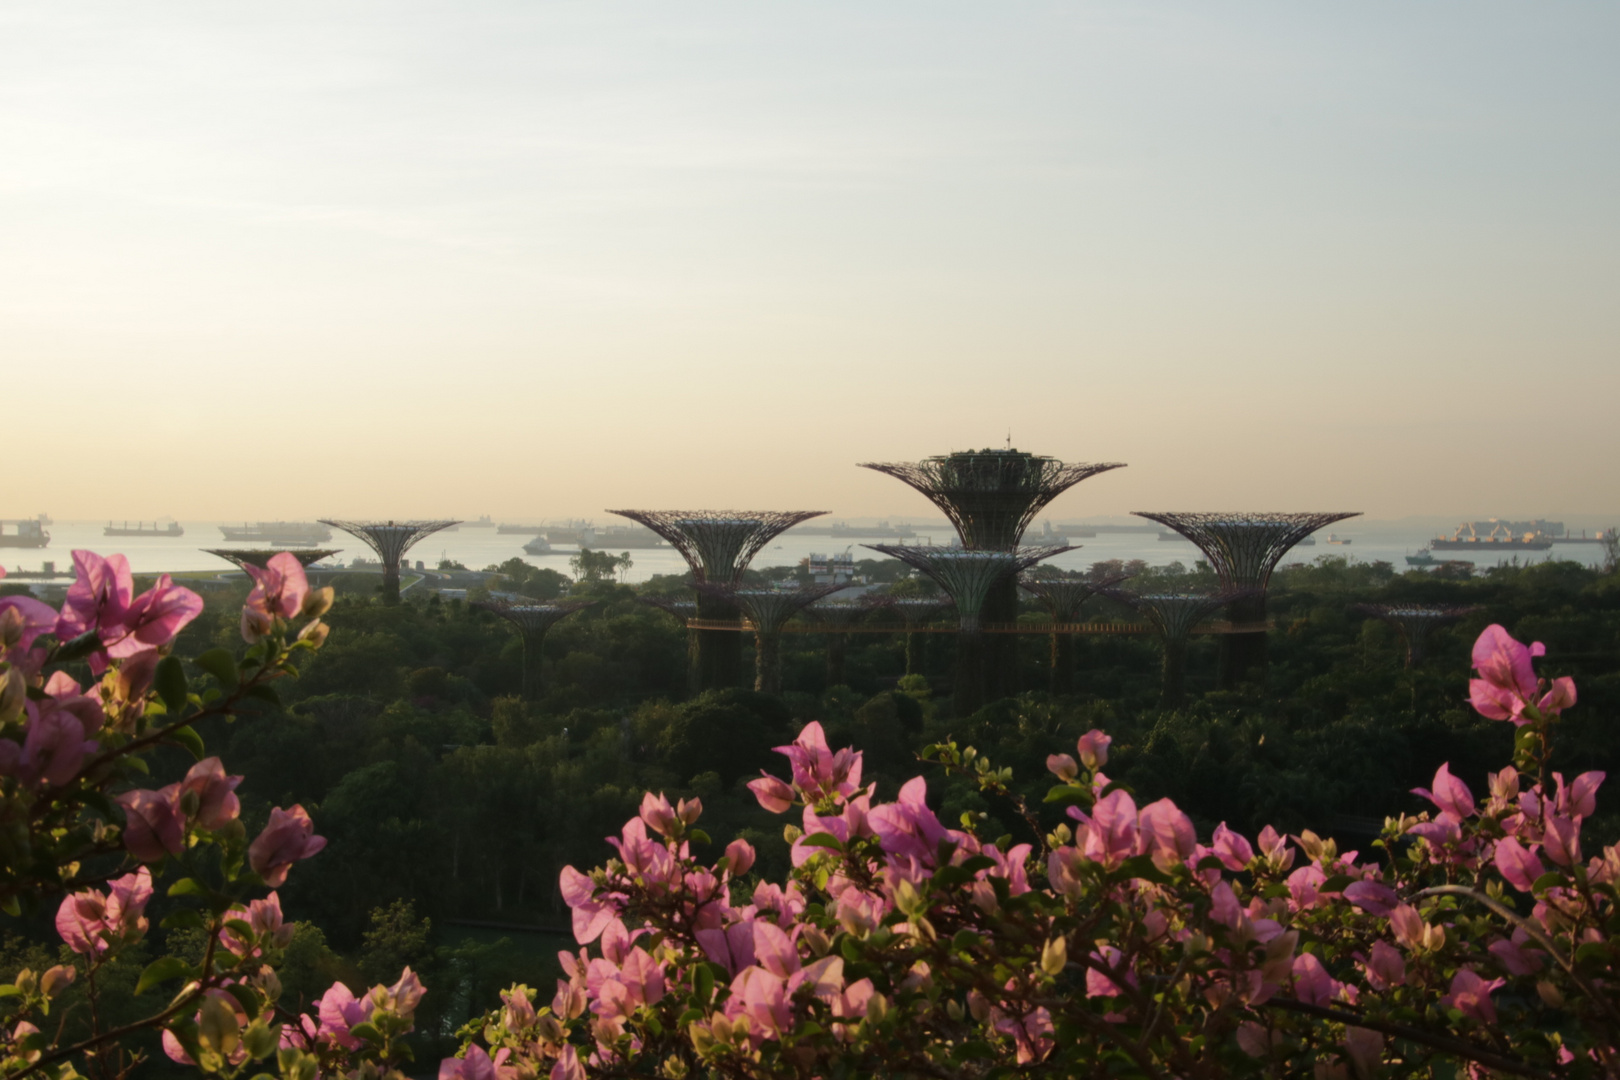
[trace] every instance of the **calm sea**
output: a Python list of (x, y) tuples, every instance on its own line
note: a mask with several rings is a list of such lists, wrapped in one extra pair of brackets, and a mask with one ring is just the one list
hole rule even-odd
[[(45, 549), (0, 549), (0, 564), (9, 569), (39, 569), (44, 560), (54, 561), (59, 571), (70, 567), (72, 549), (85, 548), (105, 554), (123, 551), (136, 572), (215, 570), (230, 572), (231, 566), (200, 549), (227, 546), (216, 522), (181, 522), (185, 532), (181, 537), (108, 537), (102, 534), (105, 522), (58, 522), (48, 529), (53, 539)], [(1385, 560), (1405, 569), (1404, 557), (1421, 549), (1433, 533), (1393, 523), (1369, 521), (1323, 530), (1313, 546), (1296, 547), (1285, 561), (1309, 561), (1324, 557), (1342, 557), (1358, 561)], [(568, 559), (578, 549), (561, 545), (550, 555), (526, 556), (521, 550), (528, 537), (463, 526), (456, 531), (432, 534), (409, 552), (413, 566), (418, 559), (431, 567), (445, 557), (477, 570), (519, 555), (534, 564), (568, 572)], [(1083, 569), (1097, 561), (1142, 559), (1156, 566), (1178, 561), (1189, 566), (1200, 557), (1194, 546), (1183, 540), (1161, 541), (1152, 533), (1107, 533), (1075, 539), (1078, 549), (1053, 557), (1049, 564), (1066, 569)], [(855, 558), (879, 557), (853, 541), (790, 531), (778, 538), (754, 561), (757, 568), (796, 564), (811, 553), (832, 554), (850, 547)], [(656, 574), (683, 573), (686, 565), (677, 552), (666, 548), (633, 550), (629, 581), (642, 581)], [(1596, 544), (1559, 544), (1545, 552), (1517, 552), (1520, 563), (1562, 559), (1595, 565), (1601, 561), (1601, 546)], [(356, 539), (336, 531), (328, 546), (342, 549), (330, 562), (341, 563), (370, 552)], [(1471, 560), (1484, 567), (1512, 559), (1502, 553), (1484, 553)], [(952, 535), (942, 522), (930, 538), (936, 543), (948, 543)], [(1466, 552), (1439, 552), (1437, 558), (1465, 558)], [(1328, 544), (1329, 531), (1350, 543)]]

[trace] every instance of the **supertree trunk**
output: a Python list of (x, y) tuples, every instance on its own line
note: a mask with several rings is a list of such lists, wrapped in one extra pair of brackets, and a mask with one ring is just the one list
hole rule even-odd
[(527, 701), (536, 701), (543, 691), (544, 685), (542, 662), (543, 635), (529, 633), (523, 636), (522, 667), (522, 698)]
[(385, 562), (383, 566), (382, 589), (382, 603), (386, 605), (396, 605), (400, 603), (400, 571), (399, 562)]
[(827, 686), (831, 687), (845, 684), (845, 663), (847, 651), (848, 635), (843, 633), (832, 633), (827, 635), (826, 652), (826, 670), (825, 681)]
[(985, 636), (976, 629), (971, 630), (964, 626), (956, 636), (955, 685), (953, 691), (953, 708), (957, 717), (964, 718), (978, 711), (985, 704), (984, 683), (984, 652)]
[(915, 642), (916, 634), (909, 630), (904, 633), (904, 655), (905, 665), (904, 674), (910, 675), (915, 673)]
[(1074, 690), (1074, 672), (1076, 664), (1073, 635), (1054, 633), (1050, 639), (1050, 653), (1049, 688), (1053, 694), (1071, 694)]
[[(1012, 634), (990, 634), (981, 639), (980, 652), (982, 665), (980, 678), (982, 699), (987, 701), (1015, 695), (1019, 690), (1019, 670), (1018, 637)], [(990, 587), (980, 616), (987, 623), (1012, 623), (1017, 621), (1018, 597), (1016, 576), (1010, 573)]]
[(695, 629), (687, 629), (687, 694), (694, 696), (701, 692), (701, 653), (702, 631)]
[[(742, 635), (736, 631), (701, 629), (697, 631), (697, 688), (699, 692), (734, 687), (740, 682), (742, 667)], [(741, 617), (736, 607), (715, 596), (700, 593), (698, 597), (698, 617), (708, 620), (735, 620)]]
[[(1268, 635), (1264, 628), (1256, 631), (1222, 634), (1219, 653), (1219, 687), (1224, 690), (1235, 690), (1251, 679), (1264, 680), (1268, 658)], [(1228, 606), (1228, 618), (1235, 624), (1264, 624), (1266, 617), (1266, 602), (1263, 594), (1241, 598)]]
[(1186, 641), (1182, 639), (1173, 639), (1164, 641), (1163, 648), (1161, 687), (1161, 706), (1165, 708), (1179, 707), (1185, 699), (1185, 679)]
[(781, 635), (777, 633), (755, 633), (755, 677), (754, 688), (757, 692), (776, 694), (781, 692), (782, 668), (780, 647)]

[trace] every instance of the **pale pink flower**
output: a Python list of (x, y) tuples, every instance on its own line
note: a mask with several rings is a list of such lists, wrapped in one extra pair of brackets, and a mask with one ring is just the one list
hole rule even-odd
[(296, 805), (290, 810), (273, 807), (267, 827), (251, 843), (248, 851), (250, 866), (271, 888), (283, 885), (292, 863), (311, 857), (326, 846), (325, 838), (313, 835), (313, 821), (301, 805)]
[(115, 944), (136, 939), (145, 934), (148, 924), (143, 912), (153, 893), (151, 872), (144, 867), (112, 881), (106, 894), (92, 889), (69, 895), (60, 904), (55, 921), (58, 932), (70, 949), (85, 956), (103, 954)]
[[(1488, 951), (1510, 974), (1518, 976), (1532, 975), (1538, 973), (1543, 967), (1547, 955), (1543, 950), (1532, 948), (1525, 948), (1520, 940), (1499, 939), (1488, 945)], [(1528, 940), (1528, 935), (1521, 929), (1515, 932), (1515, 939)]]
[(1046, 760), (1046, 766), (1049, 772), (1066, 782), (1074, 780), (1078, 775), (1078, 765), (1073, 757), (1067, 754), (1052, 754)]
[[(1488, 718), (1511, 721), (1521, 725), (1528, 722), (1526, 714), (1540, 686), (1532, 664), (1533, 658), (1545, 655), (1545, 647), (1538, 641), (1526, 647), (1514, 639), (1499, 625), (1492, 624), (1481, 635), (1473, 648), (1473, 664), (1480, 677), (1470, 681), (1470, 699), (1476, 710)], [(1577, 693), (1572, 679), (1560, 678), (1534, 706), (1543, 713), (1554, 714), (1575, 704)]]
[(1398, 897), (1394, 890), (1380, 882), (1364, 879), (1353, 883), (1344, 888), (1343, 895), (1346, 900), (1367, 913), (1382, 916), (1390, 914), (1398, 902)]
[(747, 786), (754, 794), (762, 807), (771, 813), (783, 813), (793, 806), (796, 797), (792, 787), (775, 777), (763, 773), (760, 778), (749, 782)]
[(1496, 841), (1494, 848), (1494, 862), (1503, 878), (1517, 890), (1523, 892), (1530, 892), (1536, 879), (1546, 871), (1533, 851), (1527, 849), (1511, 836)]
[(1229, 871), (1243, 871), (1254, 857), (1253, 849), (1247, 840), (1239, 834), (1229, 829), (1223, 820), (1215, 829), (1211, 843), (1211, 851)]
[(77, 775), (86, 757), (98, 748), (98, 742), (86, 738), (85, 723), (74, 713), (59, 707), (54, 700), (38, 703), (31, 701), (24, 703), (29, 722), (15, 772), (27, 784), (45, 783), (54, 786), (64, 786)]
[(195, 797), (197, 804), (195, 819), (198, 825), (209, 831), (217, 830), (238, 817), (241, 806), (234, 790), (243, 780), (243, 776), (227, 776), (219, 757), (210, 757), (193, 764), (180, 784), (180, 795), (182, 799), (189, 795)]
[(1105, 945), (1090, 954), (1090, 960), (1104, 970), (1091, 966), (1086, 967), (1085, 982), (1087, 997), (1116, 997), (1124, 991), (1116, 976), (1132, 987), (1137, 984), (1136, 976), (1128, 966), (1122, 967), (1123, 953), (1116, 947)]
[(125, 847), (139, 861), (148, 863), (161, 861), (166, 855), (179, 855), (184, 847), (185, 820), (179, 806), (179, 784), (170, 784), (159, 790), (137, 789), (120, 794), (114, 799), (125, 811), (126, 823), (123, 836)]
[(1458, 1008), (1463, 1014), (1484, 1025), (1490, 1025), (1496, 1023), (1496, 1012), (1489, 994), (1506, 983), (1504, 979), (1484, 980), (1470, 969), (1462, 968), (1457, 972), (1452, 981), (1449, 994), (1442, 998), (1442, 1006)]
[[(1089, 827), (1083, 851), (1087, 857), (1110, 868), (1116, 866), (1136, 853), (1138, 838), (1138, 818), (1136, 805), (1130, 795), (1122, 789), (1117, 789), (1096, 802), (1089, 818), (1081, 817)], [(1072, 813), (1079, 813), (1071, 808)]]
[(1080, 737), (1077, 744), (1077, 751), (1081, 761), (1087, 769), (1095, 772), (1106, 765), (1108, 758), (1108, 749), (1112, 741), (1111, 737), (1099, 730), (1093, 729)]
[(728, 844), (725, 854), (728, 860), (728, 872), (733, 876), (739, 876), (747, 873), (756, 860), (756, 852), (752, 845), (745, 840), (739, 838)]
[(1555, 814), (1549, 815), (1544, 825), (1543, 850), (1552, 861), (1561, 866), (1569, 867), (1583, 860), (1580, 845), (1580, 820)]
[[(484, 1049), (475, 1044), (469, 1046), (462, 1058), (449, 1057), (442, 1060), (438, 1073), (438, 1080), (496, 1080), (495, 1066)], [(577, 1055), (573, 1063), (578, 1067)]]
[(1296, 997), (1307, 1004), (1322, 1006), (1330, 1005), (1342, 988), (1342, 984), (1333, 979), (1321, 962), (1314, 954), (1302, 953), (1295, 957), (1293, 967)]
[(1405, 962), (1401, 952), (1386, 942), (1377, 940), (1372, 946), (1370, 955), (1364, 964), (1368, 982), (1376, 990), (1384, 990), (1394, 986), (1402, 985), (1405, 981)]
[(280, 552), (269, 559), (264, 569), (248, 564), (244, 568), (255, 584), (247, 598), (246, 605), (270, 615), (290, 619), (298, 616), (310, 591), (305, 570), (296, 556), (289, 552)]
[(1412, 793), (1426, 798), (1442, 811), (1450, 814), (1459, 819), (1465, 819), (1474, 813), (1475, 803), (1471, 792), (1465, 783), (1450, 773), (1448, 764), (1442, 764), (1437, 771), (1432, 782), (1433, 790), (1421, 788), (1412, 789)]

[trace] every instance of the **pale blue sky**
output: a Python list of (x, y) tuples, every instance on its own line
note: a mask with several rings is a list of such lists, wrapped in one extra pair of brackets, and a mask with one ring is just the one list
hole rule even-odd
[(10, 469), (0, 517), (46, 510), (58, 516), (585, 515), (619, 505), (817, 506), (843, 515), (916, 512), (921, 500), (853, 464), (1002, 442), (1069, 459), (1130, 462), (1055, 504), (1059, 518), (1159, 508), (1337, 508), (1469, 516), (1620, 512), (1614, 403), (1620, 400), (1620, 63), (1620, 8), (1607, 4), (1202, 4), (34, 3), (0, 8), (0, 359), (14, 403), (10, 434), (36, 464)]

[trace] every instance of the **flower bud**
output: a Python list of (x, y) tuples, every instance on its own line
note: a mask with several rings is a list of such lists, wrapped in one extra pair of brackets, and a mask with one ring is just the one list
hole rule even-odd
[(76, 969), (70, 966), (62, 965), (56, 965), (47, 970), (41, 978), (40, 983), (40, 989), (46, 998), (53, 998), (73, 982), (76, 976)]
[(320, 620), (315, 620), (305, 625), (298, 634), (298, 641), (309, 641), (316, 649), (323, 646), (330, 632), (329, 626)]
[(991, 1009), (989, 1002), (979, 991), (973, 990), (967, 994), (967, 1004), (969, 1012), (976, 1021), (983, 1023), (987, 1021), (990, 1015)]
[(800, 933), (800, 940), (809, 945), (815, 955), (819, 957), (825, 955), (830, 949), (831, 941), (826, 932), (814, 923), (804, 923)]
[(880, 1023), (887, 1015), (889, 1008), (889, 1002), (883, 994), (874, 992), (868, 1001), (866, 1011), (866, 1019), (875, 1023)]
[(965, 1010), (961, 1003), (953, 998), (947, 1001), (946, 1006), (946, 1011), (948, 1016), (952, 1021), (959, 1022), (965, 1017)]
[[(6, 671), (0, 672), (0, 724), (8, 724), (17, 720), (25, 708), (26, 696), (26, 688), (21, 673), (14, 668), (8, 667)], [(6, 609), (8, 614), (12, 609)]]
[(1564, 996), (1558, 987), (1552, 982), (1544, 980), (1537, 983), (1536, 988), (1538, 995), (1545, 1004), (1551, 1008), (1562, 1009), (1565, 1004)]
[(803, 836), (803, 830), (797, 826), (790, 824), (784, 826), (783, 833), (784, 839), (790, 846)]
[(333, 603), (335, 593), (333, 586), (327, 586), (320, 589), (311, 590), (305, 595), (301, 610), (301, 616), (312, 618), (319, 618), (329, 611)]
[(1067, 949), (1066, 938), (1059, 936), (1047, 941), (1043, 948), (1040, 963), (1042, 970), (1047, 974), (1054, 977), (1060, 975), (1067, 963)]
[(20, 610), (13, 606), (8, 606), (0, 612), (0, 649), (10, 649), (14, 647), (21, 641), (26, 621)]

